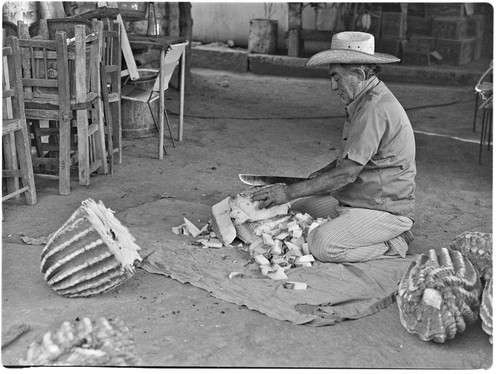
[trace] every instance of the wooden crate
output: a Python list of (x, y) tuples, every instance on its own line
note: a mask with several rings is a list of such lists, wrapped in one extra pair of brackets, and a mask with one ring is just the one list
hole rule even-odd
[(406, 36), (407, 24), (407, 18), (406, 13), (400, 12), (383, 12), (381, 34), (382, 38), (403, 38)]
[(433, 19), (432, 26), (432, 36), (445, 39), (466, 39), (468, 36), (468, 21), (466, 17), (437, 17)]
[(480, 36), (476, 36), (474, 40), (474, 45), (473, 60), (476, 60), (480, 58), (482, 53), (482, 48), (484, 40), (482, 35)]
[(483, 34), (485, 29), (485, 19), (484, 15), (480, 14), (476, 14), (467, 18), (468, 25), (467, 29), (467, 33), (469, 37), (482, 37)]
[(450, 39), (436, 38), (435, 44), (435, 48), (438, 53), (442, 56), (441, 64), (456, 65), (454, 66), (462, 65), (468, 63), (472, 60), (474, 53), (474, 44), (475, 40), (473, 38), (460, 40)]
[(408, 3), (407, 7), (407, 11), (408, 17), (410, 16), (425, 17), (425, 4), (423, 3)]
[(431, 63), (430, 52), (414, 53), (416, 52), (408, 51), (404, 50), (403, 53), (402, 63), (405, 65), (410, 65), (429, 66)]
[(424, 5), (425, 15), (426, 18), (434, 18), (438, 16), (465, 16), (471, 11), (466, 8), (466, 4), (462, 3), (427, 3)]
[(433, 19), (416, 16), (409, 15), (407, 21), (407, 33), (406, 31), (407, 36), (417, 35), (430, 36), (432, 35), (432, 29)]
[(403, 38), (383, 38), (376, 42), (376, 50), (380, 52), (390, 54), (397, 57), (401, 59), (402, 57), (402, 51), (407, 40)]
[(432, 52), (435, 48), (435, 37), (419, 36), (413, 36), (408, 39), (407, 47), (406, 45), (406, 50), (416, 53), (423, 53)]
[(371, 13), (370, 27), (368, 31), (367, 32), (373, 35), (377, 41), (381, 36), (382, 22), (383, 13), (382, 10), (376, 10)]
[(430, 65), (431, 61), (430, 54), (433, 48), (433, 38), (429, 37), (423, 37), (423, 39), (418, 37), (411, 37), (408, 41), (403, 47), (402, 56), (402, 60), (403, 64), (408, 65)]
[(318, 7), (316, 11), (316, 30), (321, 31), (329, 31), (333, 32), (336, 26), (337, 22), (337, 9), (332, 7), (324, 8)]

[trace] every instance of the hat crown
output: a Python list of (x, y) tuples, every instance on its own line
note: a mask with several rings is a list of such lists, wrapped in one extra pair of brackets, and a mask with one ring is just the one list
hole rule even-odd
[(342, 32), (333, 35), (331, 42), (331, 49), (337, 49), (352, 50), (369, 54), (373, 55), (375, 51), (375, 43), (374, 36), (368, 33), (352, 31), (348, 31)]

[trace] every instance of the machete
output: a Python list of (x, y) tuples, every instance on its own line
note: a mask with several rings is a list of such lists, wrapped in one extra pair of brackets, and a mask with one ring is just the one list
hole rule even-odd
[(239, 174), (239, 177), (242, 182), (248, 185), (255, 186), (263, 186), (280, 183), (288, 184), (292, 184), (307, 180), (308, 178), (293, 177), (279, 176), (268, 176), (248, 174)]

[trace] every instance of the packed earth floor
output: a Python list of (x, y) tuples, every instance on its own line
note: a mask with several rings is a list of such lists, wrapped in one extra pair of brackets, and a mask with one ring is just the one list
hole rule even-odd
[[(162, 217), (166, 237), (175, 235), (170, 228), (182, 224), (184, 216), (201, 227), (209, 218), (210, 207), (227, 197), (247, 189), (238, 179), (238, 173), (249, 173), (306, 176), (334, 159), (339, 145), (344, 111), (339, 99), (330, 91), (328, 79), (307, 79), (261, 76), (192, 68), (192, 83), (187, 93), (184, 140), (173, 145), (165, 138), (168, 153), (162, 161), (157, 158), (157, 138), (124, 139), (123, 163), (116, 166), (113, 175), (93, 175), (90, 186), (79, 186), (75, 172), (69, 196), (59, 196), (56, 181), (37, 180), (38, 204), (28, 207), (22, 200), (3, 203), (2, 242), (2, 331), (17, 323), (28, 323), (31, 329), (1, 351), (3, 366), (16, 365), (26, 354), (29, 344), (66, 321), (72, 322), (87, 317), (94, 320), (102, 316), (122, 319), (132, 332), (143, 366), (170, 367), (249, 367), (459, 369), (489, 368), (493, 363), (493, 348), (479, 321), (445, 344), (421, 341), (401, 326), (396, 303), (370, 316), (325, 327), (314, 327), (276, 320), (256, 311), (218, 299), (202, 289), (138, 269), (134, 277), (111, 292), (91, 298), (70, 299), (59, 296), (46, 284), (40, 271), (40, 255), (44, 245), (28, 245), (20, 237), (40, 238), (57, 230), (87, 198), (101, 201), (121, 219), (131, 210), (163, 198), (172, 203)], [(493, 232), (493, 151), (485, 149), (479, 165), (479, 131), (473, 132), (474, 96), (472, 87), (436, 87), (385, 82), (407, 110), (415, 132), (417, 151), (417, 189), (416, 218), (410, 252), (417, 254), (447, 246), (455, 236), (465, 231)], [(149, 230), (142, 222), (149, 212), (144, 208), (143, 216), (129, 217), (127, 228), (138, 238)], [(167, 104), (173, 124), (177, 123), (177, 91), (169, 90)], [(191, 238), (171, 238), (190, 250)], [(142, 248), (141, 256), (148, 253), (148, 248)]]

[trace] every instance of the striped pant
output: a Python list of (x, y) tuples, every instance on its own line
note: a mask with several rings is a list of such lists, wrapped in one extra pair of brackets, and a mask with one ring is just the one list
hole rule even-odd
[(328, 217), (333, 218), (312, 231), (307, 238), (310, 252), (318, 261), (339, 263), (348, 262), (362, 262), (378, 258), (392, 257), (397, 256), (405, 257), (408, 247), (406, 242), (398, 236), (412, 227), (413, 222), (410, 218), (396, 215), (383, 211), (338, 206), (337, 200), (328, 195), (310, 197), (296, 200), (292, 203), (291, 210), (310, 214), (313, 218)]

